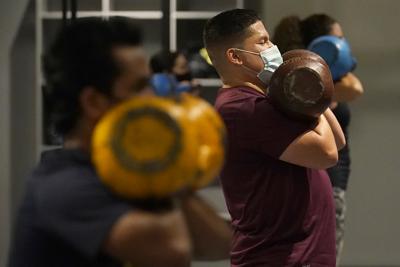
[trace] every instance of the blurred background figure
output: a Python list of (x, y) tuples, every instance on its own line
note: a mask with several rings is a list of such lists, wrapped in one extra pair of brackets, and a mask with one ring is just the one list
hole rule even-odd
[(188, 60), (190, 69), (194, 78), (218, 78), (218, 74), (213, 66), (205, 48), (204, 49), (203, 43), (198, 44), (194, 43), (191, 44), (184, 50), (187, 55)]
[(150, 64), (153, 74), (151, 81), (156, 94), (163, 96), (173, 93), (188, 92), (195, 95), (199, 95), (200, 91), (200, 85), (192, 76), (186, 56), (181, 52), (172, 52), (163, 50), (159, 52), (151, 57)]
[(344, 226), (346, 210), (346, 199), (345, 195), (350, 173), (350, 163), (349, 136), (348, 129), (350, 121), (350, 109), (348, 103), (356, 99), (363, 94), (363, 87), (359, 79), (352, 72), (356, 66), (356, 62), (351, 53), (350, 47), (346, 41), (340, 24), (333, 18), (325, 14), (313, 14), (302, 20), (297, 16), (291, 16), (283, 18), (276, 27), (273, 36), (273, 41), (278, 47), (282, 54), (290, 50), (297, 49), (308, 49), (320, 55), (327, 63), (331, 71), (335, 86), (333, 101), (330, 107), (337, 118), (346, 136), (346, 145), (343, 149), (339, 151), (339, 161), (337, 165), (327, 170), (333, 187), (336, 209), (336, 238), (337, 264), (338, 266), (344, 242)]
[[(63, 140), (62, 147), (44, 151), (39, 162), (32, 173), (27, 177), (25, 194), (16, 218), (10, 250), (8, 267), (29, 266), (125, 266), (125, 262), (137, 266), (155, 266), (188, 267), (195, 254), (202, 260), (218, 260), (228, 258), (231, 229), (217, 213), (193, 192), (208, 181), (200, 180), (211, 176), (198, 175), (197, 159), (203, 157), (207, 163), (209, 154), (200, 152), (202, 147), (211, 152), (215, 146), (208, 146), (208, 142), (183, 142), (183, 138), (190, 138), (185, 129), (193, 129), (192, 141), (200, 130), (207, 130), (208, 124), (202, 122), (200, 115), (191, 117), (193, 123), (186, 127), (168, 112), (178, 107), (166, 98), (139, 96), (147, 86), (150, 74), (146, 53), (143, 48), (141, 31), (132, 19), (124, 17), (111, 17), (107, 20), (97, 17), (87, 17), (77, 19), (61, 29), (56, 38), (44, 55), (44, 92), (52, 104), (50, 114), (54, 128)], [(184, 171), (176, 166), (188, 167), (192, 164), (179, 164), (179, 154), (187, 149), (194, 159), (185, 153), (183, 159), (194, 164), (192, 168)], [(121, 155), (125, 155), (123, 164), (111, 164)], [(135, 189), (135, 194), (114, 190), (118, 188)], [(204, 102), (193, 100), (190, 107), (195, 109)], [(194, 175), (199, 183), (190, 188), (186, 182), (193, 181)], [(123, 176), (134, 182), (134, 185), (123, 184)], [(189, 108), (177, 113), (185, 116), (193, 110)], [(107, 146), (102, 144), (115, 144), (119, 152)], [(202, 174), (209, 171), (210, 164), (202, 168)], [(210, 242), (222, 244), (220, 248), (210, 246)], [(133, 100), (140, 108), (128, 106)], [(139, 154), (125, 150), (134, 147)], [(165, 191), (164, 195), (153, 195), (157, 191)], [(133, 140), (138, 141), (132, 146), (126, 144)], [(112, 134), (101, 141), (107, 131)], [(174, 184), (183, 185), (174, 191)], [(124, 143), (122, 136), (128, 137), (129, 141)], [(217, 238), (222, 233), (227, 233), (222, 239)], [(144, 181), (145, 187), (140, 187), (140, 180)], [(138, 172), (146, 175), (137, 177)], [(218, 158), (221, 165), (223, 156)], [(109, 177), (103, 173), (112, 173)], [(140, 122), (134, 125), (130, 122)]]

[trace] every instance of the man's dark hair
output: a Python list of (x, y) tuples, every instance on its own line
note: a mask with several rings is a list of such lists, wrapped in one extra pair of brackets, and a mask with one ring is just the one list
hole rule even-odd
[(301, 33), (302, 31), (304, 45), (307, 47), (314, 39), (323, 35), (328, 35), (332, 28), (332, 25), (337, 22), (331, 17), (325, 14), (315, 14), (308, 17), (301, 21)]
[(208, 48), (225, 43), (229, 43), (238, 40), (243, 40), (248, 34), (248, 27), (253, 24), (260, 20), (261, 20), (257, 13), (253, 10), (245, 9), (235, 9), (231, 10), (225, 11), (215, 16), (206, 22), (203, 32), (203, 41), (206, 48)]
[(74, 127), (80, 115), (81, 111), (79, 103), (79, 97), (84, 87), (91, 86), (106, 95), (111, 96), (111, 91), (115, 80), (120, 73), (118, 65), (115, 61), (112, 54), (112, 49), (116, 46), (137, 46), (141, 45), (142, 39), (141, 32), (133, 23), (131, 19), (120, 17), (113, 17), (108, 20), (93, 17), (78, 19), (61, 30), (52, 44), (44, 56), (43, 68), (45, 80), (44, 91), (44, 97), (46, 102), (50, 104), (50, 119), (56, 132), (62, 136), (69, 133)]

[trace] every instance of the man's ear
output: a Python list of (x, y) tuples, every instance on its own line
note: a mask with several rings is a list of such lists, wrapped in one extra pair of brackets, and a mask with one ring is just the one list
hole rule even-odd
[(79, 98), (80, 107), (82, 111), (82, 115), (87, 118), (91, 120), (95, 120), (96, 121), (102, 117), (105, 112), (109, 109), (111, 105), (111, 101), (109, 100), (107, 96), (97, 90), (94, 87), (88, 86), (83, 88)]
[(233, 63), (234, 64), (241, 65), (243, 64), (243, 60), (241, 58), (238, 53), (238, 50), (234, 48), (230, 48), (226, 50), (226, 56), (229, 62)]

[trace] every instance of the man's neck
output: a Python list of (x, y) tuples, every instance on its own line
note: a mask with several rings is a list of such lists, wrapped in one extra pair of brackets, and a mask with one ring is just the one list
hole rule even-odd
[(91, 151), (90, 150), (91, 142), (91, 132), (86, 129), (79, 129), (81, 130), (76, 130), (64, 137), (63, 147), (66, 149), (81, 149), (87, 152)]
[(87, 145), (86, 145), (80, 140), (78, 139), (72, 138), (70, 139), (66, 139), (63, 143), (63, 147), (66, 149), (82, 149), (87, 150)]
[(250, 82), (223, 82), (223, 88), (227, 88), (240, 87), (242, 86), (251, 88), (261, 93), (266, 94), (267, 89), (263, 87), (260, 87), (260, 86)]

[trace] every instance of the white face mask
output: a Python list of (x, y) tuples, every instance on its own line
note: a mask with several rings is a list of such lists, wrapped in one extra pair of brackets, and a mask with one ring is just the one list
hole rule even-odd
[[(264, 64), (264, 68), (259, 72), (257, 74), (257, 78), (263, 82), (267, 87), (268, 85), (270, 80), (273, 72), (283, 63), (283, 60), (280, 52), (277, 46), (273, 44), (273, 46), (258, 53), (256, 52), (235, 48), (236, 50), (253, 54), (258, 55), (260, 56)], [(245, 66), (243, 66), (250, 70), (255, 71)]]

